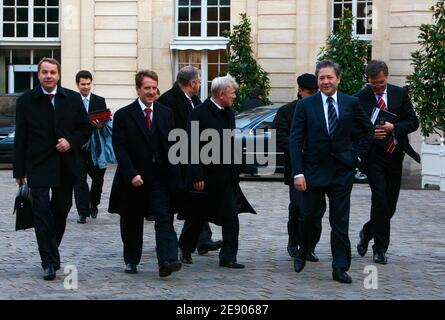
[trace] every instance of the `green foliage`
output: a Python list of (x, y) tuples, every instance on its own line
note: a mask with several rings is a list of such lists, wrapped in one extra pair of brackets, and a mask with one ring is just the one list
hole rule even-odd
[(244, 101), (248, 99), (250, 89), (255, 87), (259, 88), (264, 100), (268, 103), (267, 97), (270, 90), (270, 81), (267, 73), (257, 62), (253, 57), (251, 35), (251, 24), (250, 20), (245, 13), (240, 13), (240, 24), (233, 26), (232, 32), (226, 32), (225, 36), (229, 38), (228, 49), (228, 71), (230, 75), (234, 77), (239, 85), (237, 92), (237, 98), (234, 102), (233, 107), (236, 112)]
[(419, 118), (423, 135), (426, 136), (434, 132), (443, 135), (438, 130), (444, 131), (445, 125), (445, 7), (444, 0), (439, 0), (436, 5), (431, 8), (434, 20), (432, 24), (421, 24), (418, 44), (420, 48), (411, 54), (412, 61), (411, 64), (414, 68), (413, 74), (407, 77), (408, 81), (407, 83), (414, 106)]
[(328, 37), (326, 47), (322, 47), (319, 56), (318, 61), (327, 60), (331, 60), (339, 64), (342, 70), (342, 79), (338, 89), (343, 92), (349, 94), (354, 94), (360, 90), (365, 83), (364, 71), (367, 58), (367, 52), (370, 45), (367, 41), (360, 40), (353, 37), (352, 28), (354, 22), (354, 18), (351, 11), (345, 7), (343, 15), (339, 22), (339, 27), (338, 31), (334, 32)]

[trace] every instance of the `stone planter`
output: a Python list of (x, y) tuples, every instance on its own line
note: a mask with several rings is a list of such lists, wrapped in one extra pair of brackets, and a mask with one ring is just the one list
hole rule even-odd
[(424, 141), (423, 140), (421, 149), (422, 179), (422, 187), (424, 188), (430, 185), (438, 185), (441, 191), (445, 191), (445, 146), (443, 142), (443, 138), (440, 139), (440, 144), (430, 144)]

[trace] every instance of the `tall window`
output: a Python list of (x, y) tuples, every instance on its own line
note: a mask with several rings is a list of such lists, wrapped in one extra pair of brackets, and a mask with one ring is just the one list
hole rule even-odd
[(224, 37), (224, 30), (230, 30), (230, 0), (176, 0), (176, 37), (170, 47), (173, 51), (175, 68), (173, 77), (176, 78), (177, 71), (181, 68), (190, 64), (195, 66), (201, 70), (201, 100), (205, 99), (209, 95), (211, 81), (217, 76), (226, 74), (227, 70), (227, 65), (226, 48), (228, 39)]
[(201, 88), (201, 100), (204, 100), (210, 94), (211, 82), (215, 77), (227, 74), (227, 56), (225, 50), (182, 50), (178, 52), (178, 57), (177, 72), (181, 68), (188, 65), (192, 65), (200, 69), (202, 81)]
[(333, 0), (333, 30), (336, 31), (339, 25), (339, 21), (342, 16), (344, 8), (348, 8), (352, 13), (356, 20), (354, 26), (354, 35), (357, 36), (363, 40), (371, 40), (372, 34), (372, 0)]
[(59, 0), (0, 0), (2, 3), (2, 8), (0, 12), (0, 38), (7, 40), (17, 40), (19, 41), (44, 39), (46, 41), (50, 39), (56, 40), (60, 38), (59, 31)]
[(230, 30), (230, 0), (177, 0), (177, 37), (223, 37), (224, 30)]

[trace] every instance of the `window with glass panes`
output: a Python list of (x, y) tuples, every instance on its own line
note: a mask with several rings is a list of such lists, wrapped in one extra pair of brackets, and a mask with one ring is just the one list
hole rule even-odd
[(202, 80), (201, 85), (201, 92), (200, 96), (201, 100), (206, 99), (210, 93), (211, 82), (215, 77), (227, 74), (227, 58), (225, 50), (203, 50), (199, 51), (195, 50), (179, 50), (177, 57), (178, 57), (177, 72), (181, 68), (188, 65), (192, 65), (201, 70), (201, 76)]
[(48, 39), (59, 39), (59, 0), (0, 0), (2, 3), (2, 9), (0, 12), (0, 38), (13, 39), (20, 40), (39, 39), (43, 38)]
[(342, 16), (344, 8), (348, 8), (352, 13), (356, 20), (354, 26), (354, 35), (364, 40), (371, 40), (372, 32), (372, 0), (333, 0), (333, 30), (336, 31), (339, 25), (339, 21)]
[(177, 37), (224, 37), (224, 30), (230, 30), (230, 0), (177, 0)]

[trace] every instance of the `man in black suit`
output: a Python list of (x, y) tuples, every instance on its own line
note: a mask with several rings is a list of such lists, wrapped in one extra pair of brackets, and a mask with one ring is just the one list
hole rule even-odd
[[(233, 130), (235, 126), (234, 112), (230, 109), (236, 96), (235, 92), (237, 87), (236, 81), (229, 76), (218, 77), (213, 80), (211, 86), (211, 97), (191, 111), (187, 128), (189, 140), (189, 150), (197, 150), (191, 156), (192, 160), (189, 166), (189, 179), (193, 189), (199, 192), (204, 192), (208, 194), (208, 201), (214, 210), (204, 209), (204, 213), (196, 212), (185, 219), (190, 219), (190, 228), (182, 232), (179, 242), (183, 255), (188, 255), (195, 250), (199, 235), (198, 231), (202, 228), (203, 221), (210, 221), (222, 226), (223, 243), (219, 255), (219, 265), (228, 268), (244, 268), (245, 266), (237, 262), (239, 226), (237, 203), (238, 174), (232, 160), (228, 163), (224, 162), (223, 137), (223, 130)], [(201, 151), (207, 142), (199, 140), (201, 133), (208, 128), (217, 133), (219, 150), (212, 150), (212, 158), (204, 161), (200, 155), (198, 161), (193, 160), (194, 155)], [(193, 134), (192, 130), (198, 126), (199, 134)], [(233, 155), (233, 143), (225, 141), (231, 145), (231, 155)]]
[(259, 88), (255, 87), (251, 89), (250, 89), (249, 93), (250, 97), (241, 105), (239, 112), (242, 112), (250, 110), (255, 108), (259, 106), (264, 106), (265, 104)]
[[(305, 265), (307, 253), (317, 234), (316, 223), (324, 212), (321, 207), (327, 194), (329, 201), (329, 219), (331, 227), (331, 248), (333, 259), (333, 280), (345, 283), (351, 283), (353, 279), (345, 272), (350, 268), (351, 256), (351, 250), (348, 232), (349, 225), (350, 195), (353, 184), (355, 170), (359, 158), (363, 158), (372, 139), (373, 129), (371, 122), (360, 105), (357, 98), (338, 92), (337, 89), (341, 78), (340, 67), (331, 61), (322, 61), (317, 63), (316, 75), (321, 92), (298, 102), (294, 117), (289, 141), (295, 188), (302, 192), (302, 199), (300, 227), (301, 231), (301, 246), (299, 252), (294, 261), (295, 272), (301, 272)], [(355, 132), (362, 138), (354, 150), (352, 139)]]
[(360, 239), (357, 248), (358, 252), (362, 257), (366, 254), (369, 241), (374, 238), (373, 253), (374, 263), (387, 264), (386, 252), (390, 242), (390, 221), (395, 212), (401, 183), (402, 165), (405, 152), (420, 164), (420, 157), (413, 149), (409, 143), (408, 134), (418, 130), (419, 123), (407, 93), (404, 89), (387, 83), (388, 75), (388, 66), (382, 61), (373, 60), (367, 65), (366, 72), (369, 85), (357, 94), (361, 104), (370, 118), (376, 110), (386, 110), (396, 115), (397, 120), (392, 122), (381, 119), (382, 123), (376, 123), (374, 141), (371, 147), (366, 163), (367, 176), (372, 193), (370, 219), (363, 227), (359, 234)]
[[(177, 75), (177, 79), (172, 88), (167, 91), (157, 100), (162, 104), (169, 107), (173, 110), (175, 119), (175, 127), (186, 130), (188, 116), (193, 109), (201, 103), (201, 102), (198, 96), (201, 85), (201, 81), (200, 70), (190, 65), (180, 69)], [(208, 252), (220, 249), (223, 241), (212, 241), (212, 232), (207, 221), (200, 232), (199, 241), (197, 247), (198, 254), (204, 254)], [(180, 257), (183, 263), (191, 264), (192, 260), (191, 255), (185, 255), (181, 253)], [(186, 175), (187, 166), (184, 164), (180, 166), (183, 179), (185, 179)], [(182, 233), (190, 227), (190, 223), (187, 219), (184, 224)]]
[(136, 88), (139, 98), (129, 105), (117, 111), (114, 116), (112, 142), (118, 165), (114, 178), (110, 195), (109, 212), (120, 214), (120, 228), (124, 249), (125, 273), (136, 273), (142, 254), (144, 217), (149, 211), (154, 217), (155, 222), (156, 250), (160, 276), (165, 277), (181, 269), (182, 265), (178, 260), (178, 244), (177, 237), (173, 224), (173, 214), (170, 208), (170, 192), (173, 184), (176, 180), (168, 160), (168, 152), (170, 145), (168, 134), (174, 127), (174, 117), (172, 111), (154, 100), (158, 83), (158, 76), (154, 71), (144, 70), (137, 73), (135, 79)]
[[(93, 133), (88, 143), (82, 147), (80, 154), (80, 178), (78, 182), (74, 187), (74, 193), (76, 205), (79, 216), (78, 223), (86, 223), (87, 216), (91, 216), (94, 220), (98, 213), (98, 206), (100, 202), (107, 162), (104, 155), (106, 142), (111, 143), (111, 125), (105, 123), (109, 121), (103, 122), (95, 120), (90, 122), (92, 127)], [(92, 76), (89, 71), (83, 70), (78, 72), (75, 79), (78, 88), (81, 95), (83, 104), (87, 112), (93, 112), (107, 109), (106, 103), (103, 97), (91, 93), (92, 85)], [(91, 176), (91, 190), (89, 187), (87, 181), (87, 175)], [(105, 143), (100, 143), (102, 139)]]
[(72, 197), (73, 185), (77, 179), (78, 172), (77, 165), (78, 151), (91, 135), (91, 128), (79, 94), (58, 85), (60, 77), (60, 63), (54, 59), (44, 58), (38, 63), (38, 77), (40, 84), (33, 89), (24, 93), (17, 101), (16, 110), (16, 127), (14, 145), (13, 175), (19, 185), (27, 181), (30, 188), (33, 201), (33, 210), (35, 229), (45, 280), (55, 280), (56, 272), (60, 267), (60, 257), (58, 249), (65, 230), (67, 216), (72, 204)]
[[(277, 150), (284, 153), (284, 183), (289, 186), (289, 195), (290, 199), (289, 208), (289, 213), (287, 227), (289, 235), (287, 249), (290, 257), (294, 258), (297, 254), (300, 243), (299, 231), (300, 203), (301, 193), (294, 188), (293, 183), (293, 179), (291, 176), (291, 168), (289, 148), (289, 136), (293, 117), (298, 100), (308, 97), (313, 95), (318, 92), (318, 86), (316, 77), (312, 74), (304, 73), (297, 78), (298, 90), (298, 99), (291, 102), (281, 107), (278, 111), (274, 119), (274, 125), (277, 135)], [(317, 242), (310, 246), (308, 253), (307, 260), (315, 262), (320, 261), (315, 253), (315, 247), (319, 240), (321, 235), (321, 218), (317, 224), (317, 228), (318, 234), (315, 238)], [(322, 209), (325, 210), (326, 206)]]

